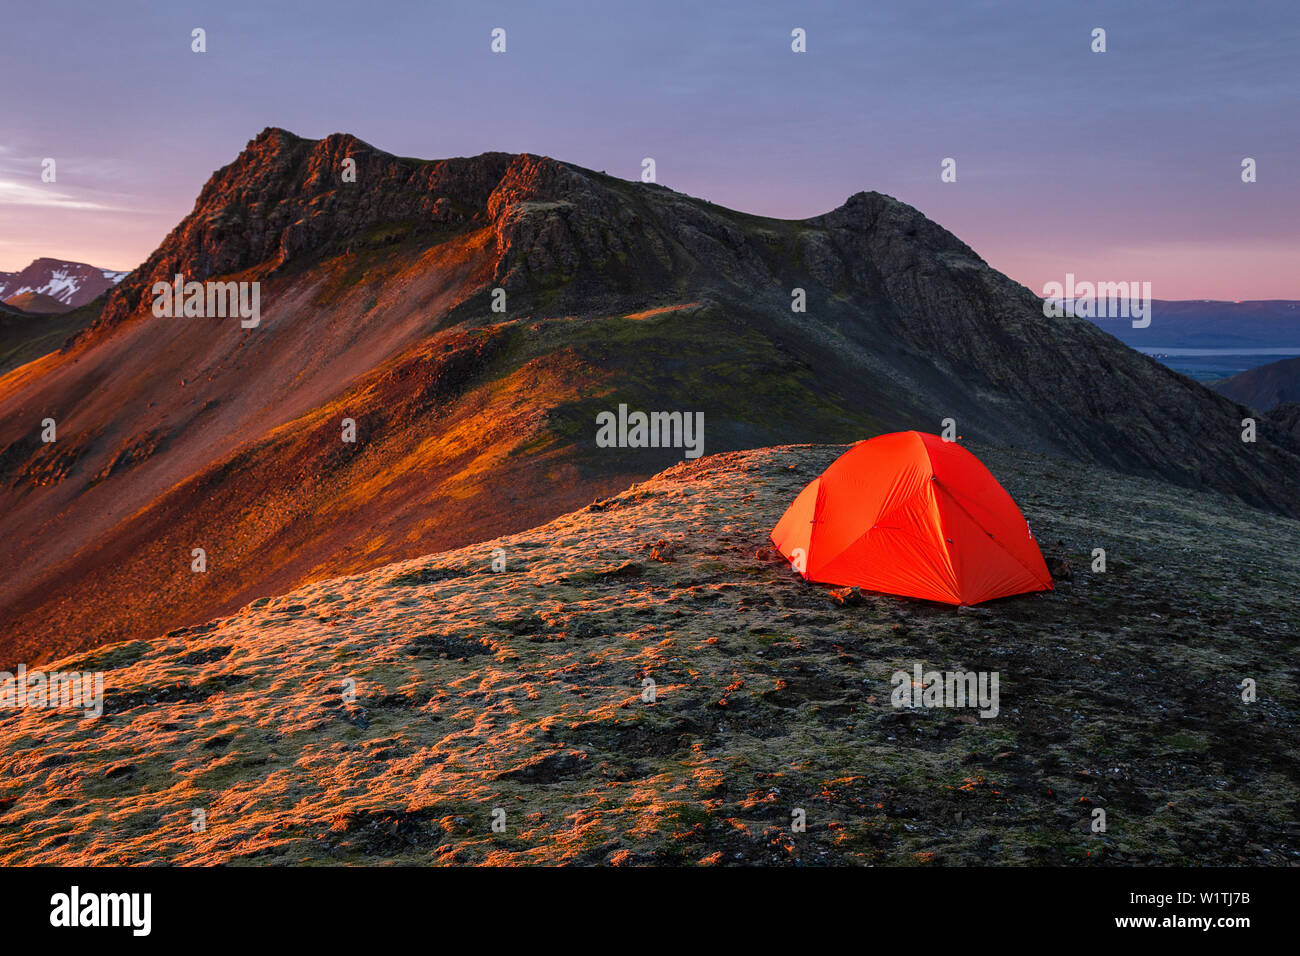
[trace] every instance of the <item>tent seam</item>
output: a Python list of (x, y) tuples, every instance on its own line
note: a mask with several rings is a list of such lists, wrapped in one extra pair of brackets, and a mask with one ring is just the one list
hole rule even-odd
[[(860, 542), (867, 538), (885, 514), (891, 514), (902, 509), (925, 491), (930, 482), (928, 480), (911, 495), (899, 502), (887, 513), (877, 513), (874, 524), (857, 537), (851, 540), (828, 560), (827, 564), (832, 563)], [(812, 558), (812, 534), (810, 533), (809, 547), (807, 561), (809, 570), (813, 567)], [(817, 512), (814, 504), (814, 533)], [(821, 490), (819, 486), (819, 503)]]
[(960, 503), (954, 493), (947, 488), (946, 483), (936, 477), (934, 483), (939, 486), (955, 505), (963, 511), (971, 520), (977, 526), (988, 536), (989, 540), (996, 544), (1006, 555), (1010, 557), (1026, 571), (1035, 582), (1042, 583), (1037, 573), (1016, 555), (1003, 545), (1000, 539), (991, 532), (967, 509)]

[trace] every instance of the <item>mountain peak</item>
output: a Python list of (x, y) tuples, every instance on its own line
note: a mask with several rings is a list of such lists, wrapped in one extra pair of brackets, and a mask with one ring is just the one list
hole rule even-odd
[(984, 261), (975, 251), (947, 230), (915, 208), (889, 195), (875, 191), (860, 191), (851, 195), (840, 207), (807, 221), (831, 229), (839, 228), (896, 238), (932, 253), (943, 253), (961, 256), (983, 265)]
[[(491, 228), (499, 283), (514, 292), (524, 288), (530, 275), (569, 275), (576, 262), (574, 249), (535, 252), (556, 238), (556, 222), (542, 222), (561, 211), (551, 203), (569, 203), (562, 213), (593, 238), (596, 218), (616, 215), (625, 203), (586, 170), (540, 155), (488, 152), (472, 157), (426, 160), (397, 157), (345, 132), (309, 140), (278, 127), (266, 127), (228, 164), (215, 172), (201, 190), (192, 211), (109, 301), (102, 315), (82, 341), (145, 311), (152, 285), (180, 274), (198, 281), (253, 269), (265, 277), (315, 258), (354, 253), (373, 245), (375, 233), (384, 233), (386, 242), (425, 239), (432, 244), (452, 233)], [(516, 249), (521, 241), (534, 252)]]
[[(557, 308), (598, 296), (606, 301), (654, 294), (673, 283), (673, 272), (687, 262), (699, 265), (699, 278), (716, 287), (753, 285), (765, 273), (764, 251), (750, 242), (731, 211), (667, 189), (626, 182), (542, 155), (487, 152), (472, 157), (426, 160), (397, 157), (345, 132), (310, 140), (278, 127), (267, 127), (229, 164), (216, 171), (202, 189), (193, 210), (128, 282), (115, 293), (95, 329), (113, 326), (142, 311), (153, 283), (180, 275), (197, 280), (254, 269), (266, 276), (319, 257), (358, 253), (383, 232), (386, 242), (426, 238), (431, 244), (452, 233), (491, 229), (494, 283), (512, 294), (553, 292)], [(971, 249), (911, 207), (879, 192), (856, 192), (839, 208), (804, 223), (824, 232), (889, 239), (879, 253), (893, 260), (943, 251), (983, 264)], [(810, 233), (800, 238), (815, 275), (827, 281), (840, 282), (854, 269), (843, 261), (844, 248)]]
[(105, 269), (85, 263), (48, 257), (38, 257), (17, 273), (0, 273), (0, 299), (25, 310), (43, 312), (55, 312), (68, 311), (90, 302), (114, 287), (128, 273)]
[[(39, 641), (93, 642), (200, 620), (323, 572), (343, 573), (532, 525), (655, 472), (681, 451), (662, 443), (595, 446), (591, 424), (614, 407), (707, 413), (709, 452), (794, 442), (849, 441), (887, 431), (937, 431), (951, 417), (965, 437), (1232, 494), (1249, 503), (1299, 514), (1300, 443), (1285, 419), (1260, 419), (1256, 444), (1238, 440), (1244, 409), (1071, 316), (1047, 319), (1037, 295), (986, 265), (967, 245), (912, 207), (878, 192), (857, 193), (837, 210), (800, 222), (745, 215), (669, 190), (601, 175), (542, 155), (494, 153), (433, 161), (399, 158), (342, 135), (309, 141), (272, 128), (208, 182), (194, 210), (108, 298), (98, 327), (70, 349), (10, 374), (0, 395), (0, 539), (58, 546), (0, 550), (9, 603), (0, 602), (13, 658)], [(226, 276), (260, 283), (258, 324), (152, 315), (151, 286), (182, 273), (191, 281)], [(198, 542), (220, 561), (200, 582), (181, 560)], [(40, 443), (33, 427), (47, 416), (59, 420), (58, 445)], [(341, 418), (356, 424), (359, 442), (339, 442)], [(343, 159), (355, 159), (356, 181), (342, 175)]]
[(247, 144), (246, 149), (271, 149), (275, 150), (288, 148), (308, 140), (284, 128), (273, 126), (267, 126)]
[[(143, 265), (111, 292), (99, 321), (71, 347), (79, 347), (126, 320), (148, 316), (151, 286), (181, 273), (190, 281), (233, 275), (273, 282), (262, 294), (264, 305), (280, 299), (278, 283), (302, 274), (315, 297), (364, 283), (376, 289), (397, 268), (458, 285), (434, 320), (445, 325), (486, 323), (535, 314), (627, 315), (678, 303), (730, 303), (742, 313), (791, 314), (791, 290), (801, 288), (818, 299), (817, 314), (798, 321), (830, 329), (848, 355), (894, 342), (893, 375), (904, 361), (944, 371), (916, 387), (922, 394), (952, 379), (1028, 402), (1025, 420), (1011, 428), (1007, 416), (963, 411), (972, 429), (1073, 454), (1169, 474), (1192, 485), (1210, 484), (1294, 512), (1281, 480), (1291, 466), (1290, 437), (1277, 436), (1288, 449), (1280, 458), (1258, 455), (1248, 480), (1228, 480), (1241, 463), (1222, 443), (1198, 442), (1213, 467), (1188, 472), (1184, 426), (1170, 422), (1163, 438), (1140, 433), (1127, 422), (1111, 422), (1117, 432), (1133, 431), (1122, 443), (1097, 427), (1034, 424), (1045, 402), (1060, 404), (1062, 419), (1112, 418), (1120, 412), (1096, 391), (1094, 360), (1103, 353), (1150, 394), (1168, 391), (1169, 408), (1186, 404), (1186, 386), (1083, 320), (1044, 318), (1038, 296), (990, 267), (960, 239), (910, 205), (877, 191), (854, 192), (839, 208), (807, 220), (784, 221), (741, 214), (670, 190), (609, 177), (543, 155), (490, 152), (471, 157), (425, 160), (397, 157), (344, 132), (313, 141), (270, 126), (206, 183), (194, 208)], [(1227, 400), (1202, 390), (1194, 400), (1206, 422), (1232, 419)], [(487, 304), (496, 288), (509, 294), (506, 314), (494, 317)]]

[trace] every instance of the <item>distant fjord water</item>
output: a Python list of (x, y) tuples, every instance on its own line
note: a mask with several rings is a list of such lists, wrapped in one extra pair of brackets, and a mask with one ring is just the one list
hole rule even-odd
[(1222, 379), (1281, 359), (1300, 355), (1300, 302), (1289, 300), (1225, 301), (1201, 300), (1154, 300), (1151, 304), (1150, 325), (1136, 329), (1129, 318), (1090, 317), (1093, 322), (1128, 345), (1156, 359), (1171, 368), (1199, 381)]

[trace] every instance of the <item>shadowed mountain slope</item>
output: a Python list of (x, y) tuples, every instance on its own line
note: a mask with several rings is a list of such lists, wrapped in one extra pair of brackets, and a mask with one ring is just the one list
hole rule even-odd
[(1267, 412), (1284, 403), (1300, 402), (1300, 357), (1273, 362), (1254, 368), (1228, 378), (1210, 383), (1212, 388), (1234, 400), (1257, 410)]
[(1267, 413), (1267, 418), (1275, 425), (1300, 440), (1300, 402), (1285, 402), (1276, 406)]
[(61, 314), (68, 312), (73, 308), (44, 293), (29, 291), (15, 296), (8, 300), (6, 304), (29, 313), (42, 315)]
[[(343, 134), (312, 142), (269, 128), (206, 184), (194, 208), (145, 263), (110, 291), (96, 320), (61, 352), (44, 356), (0, 377), (0, 615), (7, 621), (0, 661), (27, 660), (194, 623), (303, 583), (530, 527), (681, 459), (681, 449), (597, 449), (594, 416), (624, 403), (635, 409), (705, 413), (707, 452), (793, 441), (844, 441), (911, 427), (933, 432), (950, 416), (965, 437), (1074, 457), (1295, 513), (1300, 443), (1268, 421), (1253, 446), (1238, 440), (1243, 408), (1142, 356), (1082, 319), (1044, 319), (1037, 296), (988, 267), (970, 248), (910, 207), (878, 193), (859, 193), (834, 212), (799, 222), (750, 217), (655, 186), (623, 181), (539, 156), (493, 153), (439, 162), (397, 158)], [(247, 329), (235, 318), (159, 318), (151, 315), (152, 286), (184, 277), (260, 283), (261, 323)], [(39, 441), (44, 418), (58, 422), (57, 443)], [(791, 312), (794, 288), (806, 290), (807, 312)], [(205, 549), (207, 571), (191, 571), (193, 549)], [(356, 421), (356, 443), (341, 441), (344, 419)], [(505, 290), (505, 312), (493, 312), (493, 289)], [(356, 183), (342, 179), (345, 159), (356, 161)]]
[(61, 313), (39, 314), (25, 311), (15, 306), (0, 303), (0, 377), (20, 366), (60, 349), (64, 344), (82, 332), (96, 320), (106, 298), (102, 296), (89, 303)]

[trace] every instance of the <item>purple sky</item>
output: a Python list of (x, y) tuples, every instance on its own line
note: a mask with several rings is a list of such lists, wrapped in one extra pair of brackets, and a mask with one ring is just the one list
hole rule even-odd
[[(535, 152), (636, 179), (643, 156), (655, 157), (661, 184), (745, 211), (796, 219), (828, 211), (857, 190), (879, 189), (915, 206), (956, 233), (992, 264), (1039, 292), (1048, 280), (1151, 281), (1156, 298), (1300, 298), (1300, 3), (1278, 2), (1094, 2), (1071, 5), (1039, 2), (829, 2), (471, 3), (240, 2), (148, 4), (46, 1), (9, 10), (0, 39), (0, 270), (16, 270), (41, 254), (127, 270), (140, 262), (190, 209), (204, 181), (268, 124), (313, 137), (344, 130), (398, 155), (436, 158), (494, 149)], [(493, 26), (507, 29), (507, 53), (488, 50)], [(206, 28), (208, 53), (190, 52), (192, 28)], [(940, 161), (957, 159), (957, 183), (940, 183)], [(1241, 182), (1242, 157), (1258, 161), (1258, 183)], [(1106, 29), (1108, 53), (1090, 52), (1092, 28)], [(790, 31), (806, 29), (808, 53), (791, 53)], [(43, 157), (57, 160), (57, 183), (40, 182)]]

